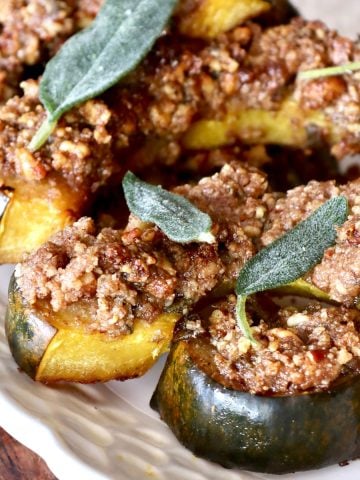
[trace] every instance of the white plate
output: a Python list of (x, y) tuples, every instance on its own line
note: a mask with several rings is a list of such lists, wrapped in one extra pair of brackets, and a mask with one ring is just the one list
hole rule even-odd
[[(50, 387), (35, 383), (26, 375), (18, 371), (9, 351), (1, 321), (0, 332), (0, 425), (17, 439), (43, 457), (59, 480), (143, 480), (147, 479), (162, 480), (217, 480), (222, 477), (228, 480), (248, 480), (278, 478), (273, 476), (226, 470), (219, 466), (197, 458), (179, 444), (167, 427), (149, 407), (149, 401), (161, 369), (163, 361), (141, 379), (124, 382), (112, 382), (102, 385), (65, 385)], [(281, 480), (353, 480), (360, 477), (360, 460), (345, 467), (336, 466), (319, 471), (281, 476)], [(0, 270), (0, 315), (4, 316), (6, 300), (6, 288), (11, 272), (11, 268), (2, 266)]]
[[(35, 383), (24, 374), (20, 373), (11, 357), (3, 331), (3, 322), (0, 322), (0, 425), (18, 440), (42, 456), (59, 480), (206, 480), (217, 480), (222, 477), (228, 480), (275, 479), (290, 480), (353, 480), (360, 477), (360, 461), (356, 461), (345, 467), (336, 466), (318, 471), (276, 477), (224, 469), (217, 465), (198, 459), (180, 445), (168, 429), (149, 408), (148, 404), (161, 368), (161, 364), (143, 378), (122, 383), (114, 381), (104, 385), (77, 385), (48, 387)], [(307, 17), (321, 16), (333, 27), (338, 26), (345, 33), (353, 36), (358, 30), (359, 0), (316, 0), (294, 0)], [(5, 314), (6, 293), (11, 267), (1, 266), (0, 271), (0, 319)]]

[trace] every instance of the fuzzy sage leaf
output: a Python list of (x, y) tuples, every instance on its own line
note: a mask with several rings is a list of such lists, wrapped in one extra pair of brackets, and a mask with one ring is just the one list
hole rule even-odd
[(143, 221), (155, 223), (172, 241), (183, 243), (195, 241), (212, 243), (216, 240), (210, 231), (212, 223), (211, 219), (208, 215), (197, 208), (188, 200), (180, 195), (169, 192), (161, 187), (152, 185), (145, 182), (136, 177), (133, 173), (127, 172), (123, 180), (123, 188), (127, 204), (131, 212), (137, 216)]
[(138, 64), (151, 48), (155, 41), (161, 34), (177, 2), (176, 0), (106, 0), (93, 23), (86, 29), (70, 38), (63, 46), (55, 57), (47, 65), (40, 86), (40, 99), (47, 112), (47, 117), (29, 145), (29, 149), (33, 151), (41, 147), (52, 132), (62, 114), (78, 104), (96, 96), (108, 89), (133, 69)]
[(236, 312), (238, 324), (247, 338), (255, 345), (256, 342), (252, 335), (246, 317), (245, 306), (246, 296), (259, 292), (280, 287), (296, 280), (306, 273), (321, 260), (326, 249), (335, 243), (336, 235), (335, 227), (344, 224), (348, 214), (348, 204), (346, 198), (342, 196), (337, 196), (327, 201), (306, 219), (291, 230), (260, 251), (245, 264), (238, 277), (235, 290), (238, 297)]

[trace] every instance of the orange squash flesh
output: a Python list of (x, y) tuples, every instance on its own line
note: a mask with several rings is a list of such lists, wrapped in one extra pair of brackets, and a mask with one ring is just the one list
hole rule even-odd
[(70, 190), (68, 186), (52, 180), (44, 182), (18, 184), (18, 182), (9, 180), (6, 185), (14, 189), (3, 212), (0, 224), (0, 264), (7, 263), (16, 263), (22, 260), (23, 255), (36, 249), (53, 234), (70, 224), (79, 216), (87, 201), (82, 191)]
[(106, 381), (114, 379), (125, 380), (143, 375), (169, 347), (174, 325), (179, 316), (172, 314), (161, 315), (151, 324), (141, 320), (136, 321), (134, 331), (130, 334), (124, 335), (115, 339), (110, 339), (104, 334), (97, 333), (84, 335), (82, 331), (72, 330), (58, 330), (50, 342), (45, 351), (36, 373), (35, 379), (45, 383), (50, 383), (61, 380), (76, 382), (88, 382)]
[(86, 383), (102, 382), (114, 379), (125, 380), (143, 375), (156, 361), (161, 354), (168, 350), (172, 337), (175, 324), (180, 314), (161, 314), (150, 324), (140, 319), (135, 321), (133, 332), (113, 338), (104, 333), (89, 333), (79, 325), (73, 326), (70, 317), (64, 322), (66, 315), (75, 314), (77, 307), (79, 311), (79, 317), (84, 316), (86, 310), (82, 304), (75, 306), (59, 315), (28, 307), (22, 297), (14, 277), (12, 278), (9, 291), (9, 304), (6, 319), (6, 331), (11, 351), (18, 365), (35, 380), (47, 383), (66, 381)]
[(201, 38), (213, 38), (223, 32), (225, 32), (243, 23), (247, 20), (268, 11), (271, 7), (269, 2), (262, 0), (205, 0), (197, 1), (195, 0), (193, 9), (186, 15), (182, 15), (179, 20), (179, 29), (182, 34), (192, 37)]

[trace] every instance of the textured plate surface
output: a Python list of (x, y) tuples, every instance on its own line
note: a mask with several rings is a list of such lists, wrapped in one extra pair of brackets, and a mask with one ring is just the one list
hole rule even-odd
[[(197, 458), (180, 446), (169, 430), (147, 406), (162, 365), (160, 365), (143, 378), (122, 383), (114, 382), (104, 385), (79, 385), (48, 387), (37, 384), (18, 371), (12, 359), (4, 335), (3, 324), (0, 320), (0, 425), (21, 442), (42, 456), (59, 480), (147, 480), (217, 480), (221, 478), (228, 480), (274, 479), (289, 480), (352, 480), (360, 478), (360, 460), (342, 468), (336, 466), (319, 471), (287, 475), (280, 477), (227, 470)], [(344, 33), (354, 37), (359, 28), (360, 5), (359, 0), (294, 0), (294, 4), (309, 18), (322, 18), (333, 27), (337, 27)], [(5, 311), (7, 286), (11, 271), (11, 267), (0, 267), (0, 316), (2, 320)]]

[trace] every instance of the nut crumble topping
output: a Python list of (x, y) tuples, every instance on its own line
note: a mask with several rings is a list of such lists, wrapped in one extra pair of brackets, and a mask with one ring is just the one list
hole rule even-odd
[(312, 301), (305, 309), (299, 310), (295, 307), (281, 308), (271, 319), (261, 320), (259, 324), (252, 327), (253, 333), (261, 344), (260, 348), (252, 348), (250, 342), (244, 337), (236, 324), (235, 315), (235, 298), (231, 295), (227, 300), (216, 304), (208, 319), (209, 325), (210, 341), (216, 350), (214, 361), (221, 375), (241, 389), (256, 394), (290, 394), (306, 391), (326, 390), (344, 372), (358, 373), (360, 366), (360, 312), (342, 307), (324, 307)]
[(55, 54), (64, 41), (78, 30), (86, 25), (96, 15), (102, 0), (13, 0), (1, 0), (0, 11), (0, 103), (17, 93), (19, 84), (27, 68), (40, 65), (45, 62)]
[[(220, 173), (201, 181), (195, 186), (178, 187), (176, 191), (186, 196), (206, 212), (213, 216), (214, 230), (219, 244), (212, 245), (192, 243), (183, 245), (172, 242), (154, 226), (142, 222), (132, 214), (124, 231), (106, 228), (97, 233), (93, 221), (88, 218), (81, 219), (72, 226), (57, 234), (17, 267), (16, 276), (23, 295), (29, 304), (35, 304), (38, 300), (47, 299), (55, 312), (83, 299), (95, 303), (95, 317), (89, 320), (88, 328), (107, 332), (112, 335), (124, 333), (130, 330), (135, 317), (140, 317), (150, 321), (169, 307), (178, 305), (184, 311), (216, 286), (224, 278), (233, 279), (236, 272), (255, 251), (253, 240), (260, 234), (263, 218), (251, 220), (257, 207), (266, 208), (261, 198), (268, 188), (264, 175), (250, 167), (233, 163), (223, 167)], [(245, 228), (252, 224), (256, 226), (256, 235)], [(242, 211), (236, 225), (232, 224)]]
[(226, 164), (215, 176), (201, 179), (197, 184), (178, 187), (174, 191), (185, 196), (199, 208), (211, 216), (217, 243), (213, 245), (192, 243), (187, 245), (176, 244), (168, 239), (154, 225), (143, 223), (132, 214), (124, 231), (104, 229), (97, 233), (92, 220), (83, 219), (51, 239), (17, 268), (18, 283), (26, 300), (32, 305), (39, 299), (49, 299), (53, 309), (57, 311), (84, 298), (96, 301), (96, 319), (90, 328), (116, 333), (131, 329), (132, 320), (138, 315), (149, 320), (175, 304), (185, 311), (215, 287), (234, 282), (241, 268), (262, 246), (274, 240), (305, 218), (330, 197), (342, 193), (348, 197), (351, 209), (348, 221), (339, 229), (335, 246), (328, 249), (320, 263), (305, 278), (330, 295), (331, 299), (339, 301), (345, 305), (352, 306), (359, 295), (359, 244), (358, 240), (359, 216), (352, 214), (358, 208), (360, 183), (356, 180), (338, 188), (333, 182), (311, 182), (307, 185), (290, 190), (285, 197), (269, 192), (266, 176), (255, 168), (239, 163)]

